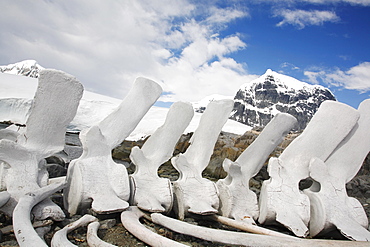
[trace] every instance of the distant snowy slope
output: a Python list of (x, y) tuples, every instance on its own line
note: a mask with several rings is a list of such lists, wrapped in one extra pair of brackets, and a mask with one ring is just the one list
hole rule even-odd
[[(33, 97), (37, 88), (37, 79), (23, 76), (0, 73), (0, 121), (10, 121), (22, 124), (26, 122)], [(75, 118), (71, 123), (68, 129), (70, 131), (79, 131), (97, 123), (107, 116), (120, 104), (121, 100), (94, 93), (85, 91)], [(142, 120), (137, 127), (127, 139), (134, 140), (142, 138), (151, 134), (160, 126), (164, 123), (168, 108), (156, 107), (153, 106)], [(229, 119), (222, 131), (238, 134), (244, 134), (250, 127)], [(196, 113), (188, 128), (186, 129), (186, 133), (194, 131), (198, 125), (202, 114)]]
[(38, 78), (40, 70), (44, 69), (43, 67), (38, 64), (35, 60), (26, 60), (13, 64), (6, 65), (4, 66), (0, 66), (0, 72), (5, 73), (16, 75), (21, 75), (30, 77), (34, 78)]
[[(128, 139), (131, 140), (135, 140), (140, 139), (144, 137), (153, 133), (159, 127), (163, 124), (169, 108), (157, 107), (153, 106), (145, 116), (136, 128), (132, 133)], [(251, 127), (229, 119), (223, 127), (222, 131), (236, 134), (241, 135), (245, 133), (246, 131), (251, 130)], [(201, 113), (195, 113), (192, 120), (187, 128), (184, 133), (194, 132), (198, 126), (202, 115)]]
[(0, 73), (1, 79), (0, 78), (1, 83), (0, 94), (0, 98), (33, 98), (34, 94), (36, 91), (38, 84), (38, 79), (24, 76), (20, 76), (11, 74), (4, 73)]
[(30, 107), (31, 107), (33, 95), (37, 88), (37, 79), (32, 78), (28, 77), (20, 76), (10, 74), (0, 73), (0, 121), (6, 121), (10, 120), (13, 122), (23, 124), (26, 120), (28, 116), (28, 112)]

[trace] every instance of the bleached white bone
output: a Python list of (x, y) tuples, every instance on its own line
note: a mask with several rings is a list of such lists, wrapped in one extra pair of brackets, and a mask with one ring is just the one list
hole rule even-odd
[(370, 241), (370, 232), (365, 229), (368, 227), (368, 218), (360, 202), (356, 199), (347, 195), (345, 184), (351, 180), (357, 173), (370, 150), (370, 133), (369, 129), (370, 123), (370, 100), (364, 100), (359, 107), (360, 117), (357, 124), (344, 140), (325, 162), (316, 158), (312, 159), (310, 165), (310, 176), (316, 181), (320, 183), (319, 190), (309, 189), (303, 191), (309, 196), (311, 204), (310, 235), (315, 236), (320, 233), (324, 233), (336, 228), (341, 231), (343, 235), (352, 240)]
[(207, 166), (212, 155), (215, 144), (223, 126), (227, 120), (234, 104), (233, 100), (222, 100), (210, 102), (202, 116), (198, 127), (195, 131), (190, 141), (190, 145), (185, 153), (171, 159), (173, 165), (180, 174), (178, 180), (173, 183), (174, 192), (175, 198), (174, 209), (177, 214), (179, 219), (183, 219), (188, 212), (203, 215), (214, 214), (218, 212), (219, 202), (217, 187), (214, 182), (202, 177), (202, 172)]
[(51, 244), (52, 247), (75, 247), (78, 246), (73, 244), (68, 240), (67, 235), (68, 233), (78, 228), (86, 225), (90, 223), (98, 220), (97, 218), (91, 215), (86, 214), (79, 219), (69, 224), (60, 230), (55, 233), (52, 239)]
[(162, 92), (160, 85), (153, 81), (139, 76), (135, 81), (132, 87), (118, 108), (117, 108), (98, 124), (99, 127), (107, 140), (107, 143), (112, 149), (121, 143), (126, 138), (129, 136), (149, 109), (157, 100)]
[(259, 212), (257, 196), (253, 191), (249, 189), (249, 180), (257, 174), (270, 154), (276, 147), (280, 143), (283, 141), (285, 135), (293, 128), (297, 121), (294, 117), (286, 113), (280, 113), (275, 116), (265, 127), (261, 133), (253, 143), (239, 156), (235, 162), (225, 159), (223, 164), (224, 170), (228, 172), (227, 178), (216, 181), (219, 193), (221, 204), (220, 211), (223, 216), (232, 218), (236, 220), (248, 222), (253, 224), (259, 215)]
[[(111, 148), (105, 143), (105, 139), (98, 126), (94, 126), (86, 131), (80, 133), (80, 137), (84, 150), (81, 157), (71, 162), (67, 175), (67, 186), (64, 192), (64, 201), (65, 207), (71, 215), (82, 212), (91, 207), (97, 213), (119, 212), (128, 207), (127, 199), (128, 201), (130, 191), (127, 172), (124, 166), (114, 162), (111, 156)], [(114, 189), (119, 187), (119, 190)]]
[(130, 194), (130, 189), (127, 171), (123, 165), (115, 163), (112, 158), (111, 151), (114, 147), (120, 143), (129, 135), (152, 105), (153, 105), (160, 95), (162, 91), (161, 87), (153, 81), (143, 78), (138, 78), (128, 94), (116, 110), (109, 115), (96, 126), (92, 126), (91, 128), (80, 133), (80, 137), (83, 147), (83, 154), (77, 159), (72, 161), (69, 166), (67, 174), (67, 178), (68, 184), (64, 192), (64, 203), (65, 207), (71, 215), (75, 214), (80, 211), (83, 211), (90, 207), (97, 213), (109, 213), (122, 211), (129, 206), (128, 202)]
[(341, 241), (333, 240), (302, 239), (262, 235), (214, 229), (195, 225), (171, 218), (158, 213), (153, 213), (151, 216), (152, 221), (157, 224), (161, 225), (173, 231), (209, 241), (221, 243), (229, 245), (235, 245), (250, 246), (263, 247), (267, 246), (274, 247), (289, 247), (293, 246), (306, 247), (326, 247), (330, 246), (343, 247), (349, 247), (354, 246), (363, 247), (368, 246), (368, 242)]
[[(49, 226), (55, 222), (51, 220), (43, 220), (41, 221), (35, 221), (32, 223), (32, 227), (36, 229), (34, 230), (37, 230), (37, 228)], [(12, 233), (14, 232), (13, 225), (9, 225), (0, 229), (3, 235)]]
[(62, 177), (57, 177), (48, 179), (48, 184), (57, 183), (63, 182), (66, 181), (66, 176), (60, 176)]
[(171, 158), (177, 142), (190, 122), (194, 114), (193, 108), (190, 103), (176, 102), (170, 108), (164, 124), (153, 133), (144, 144), (141, 149), (136, 146), (132, 148), (130, 156), (131, 161), (135, 164), (136, 168), (135, 172), (130, 176), (131, 188), (131, 205), (135, 205), (144, 210), (152, 212), (166, 212), (171, 210), (173, 203), (173, 195), (172, 186), (170, 180), (166, 178), (160, 178), (158, 175), (158, 167)]
[(1, 130), (0, 131), (0, 140), (2, 139), (13, 140), (11, 141), (16, 141), (19, 135), (20, 135), (18, 131), (17, 130), (16, 132), (17, 128), (15, 128), (15, 125), (11, 125), (6, 128)]
[(51, 195), (55, 192), (62, 189), (65, 185), (65, 183), (61, 183), (57, 184), (56, 183), (38, 189), (34, 191), (28, 193), (23, 196), (19, 199), (18, 203), (15, 208), (13, 214), (13, 223), (14, 233), (16, 237), (18, 243), (20, 247), (47, 247), (47, 244), (42, 240), (34, 229), (32, 225), (30, 216), (31, 210), (33, 206)]
[(83, 86), (76, 78), (64, 72), (50, 69), (41, 71), (39, 78), (39, 83), (31, 109), (31, 114), (27, 120), (25, 133), (17, 141), (27, 148), (47, 156), (63, 150), (65, 142), (65, 134), (67, 126), (71, 122), (75, 115), (81, 98), (83, 93)]
[(87, 238), (87, 242), (90, 247), (116, 247), (116, 246), (103, 241), (98, 237), (97, 233), (100, 226), (100, 223), (96, 221), (89, 224), (88, 226), (86, 240)]
[(6, 191), (2, 191), (1, 193), (0, 191), (0, 207), (4, 205), (6, 203), (7, 203), (10, 198), (10, 194)]
[(231, 219), (230, 218), (218, 215), (213, 215), (209, 216), (205, 216), (210, 219), (221, 223), (222, 224), (233, 227), (237, 229), (256, 234), (266, 235), (280, 237), (292, 238), (297, 239), (297, 238), (292, 236), (265, 228), (258, 226), (257, 225), (248, 223), (244, 221), (239, 221)]
[[(1, 129), (0, 132), (0, 140), (4, 139), (14, 141), (12, 142), (16, 142), (17, 139), (20, 134), (19, 132), (18, 132), (20, 128), (13, 124), (4, 129)], [(5, 190), (7, 189), (6, 182), (7, 172), (10, 167), (7, 163), (0, 160), (0, 191), (7, 191)], [(0, 209), (1, 207), (4, 204), (0, 204)]]
[(313, 192), (308, 189), (304, 192), (309, 196), (311, 204), (310, 235), (315, 236), (320, 233), (324, 234), (336, 228), (348, 239), (360, 241), (370, 241), (370, 232), (366, 230), (367, 225), (367, 216), (361, 204), (357, 199), (349, 197), (346, 192), (345, 183), (342, 177), (337, 177), (330, 173), (330, 163), (326, 164), (319, 159), (313, 158), (310, 164), (311, 174), (312, 178), (319, 182), (321, 186), (319, 192)]
[[(18, 200), (25, 194), (47, 185), (48, 176), (43, 159), (64, 149), (65, 135), (67, 126), (74, 117), (76, 113), (78, 105), (83, 93), (83, 86), (76, 78), (61, 71), (53, 70), (44, 70), (40, 72), (39, 83), (25, 128), (21, 129), (18, 134), (11, 134), (9, 131), (16, 131), (13, 129), (9, 129), (8, 134), (5, 138), (0, 141), (0, 160), (4, 161), (1, 169), (2, 185), (10, 194), (12, 198), (0, 209), (7, 214), (11, 215)], [(56, 220), (61, 220), (65, 217), (63, 211), (49, 199), (36, 206), (33, 210), (35, 217), (40, 220), (50, 217)]]
[(351, 130), (356, 123), (359, 117), (358, 111), (344, 104), (333, 101), (324, 101), (301, 135), (294, 140), (283, 152), (279, 158), (271, 158), (268, 165), (268, 171), (271, 178), (263, 182), (259, 201), (260, 209), (259, 222), (268, 224), (277, 221), (285, 226), (297, 236), (304, 237), (308, 235), (308, 230), (307, 226), (310, 218), (310, 205), (308, 196), (299, 190), (299, 182), (309, 176), (309, 162), (315, 156), (325, 161), (333, 151)]
[(131, 206), (126, 210), (121, 213), (121, 221), (123, 225), (129, 232), (142, 241), (146, 243), (151, 246), (156, 247), (166, 246), (183, 247), (187, 246), (157, 234), (150, 230), (140, 223), (139, 219), (145, 215), (140, 209), (135, 206)]

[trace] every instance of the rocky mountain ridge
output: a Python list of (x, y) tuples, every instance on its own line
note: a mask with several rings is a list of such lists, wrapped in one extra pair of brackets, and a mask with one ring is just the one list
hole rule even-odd
[[(237, 121), (252, 127), (263, 127), (279, 112), (288, 113), (292, 115), (298, 120), (298, 125), (293, 129), (298, 131), (303, 130), (323, 101), (328, 100), (336, 100), (332, 92), (328, 89), (319, 85), (313, 85), (303, 82), (291, 77), (273, 71), (268, 69), (265, 74), (256, 79), (241, 86), (234, 97), (234, 108), (229, 118)], [(194, 102), (193, 106), (196, 112), (203, 112), (210, 101), (223, 99), (232, 97), (217, 95), (210, 95), (198, 102)]]
[(332, 92), (328, 89), (319, 85), (311, 85), (300, 81), (288, 76), (280, 74), (271, 70), (267, 70), (265, 74), (254, 80), (241, 86), (234, 98), (235, 103), (233, 111), (230, 118), (237, 121), (248, 125), (252, 127), (263, 127), (279, 112), (284, 112), (293, 115), (298, 121), (298, 125), (294, 130), (303, 130), (324, 100), (336, 100)]

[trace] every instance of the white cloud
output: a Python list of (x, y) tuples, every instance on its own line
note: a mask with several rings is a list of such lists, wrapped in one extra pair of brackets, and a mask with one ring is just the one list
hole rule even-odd
[(222, 24), (227, 23), (235, 19), (243, 17), (248, 16), (248, 13), (244, 11), (229, 7), (220, 9), (222, 8), (211, 7), (210, 10), (210, 15), (206, 20), (207, 22), (212, 23), (218, 23)]
[(320, 84), (319, 80), (317, 79), (320, 78), (325, 75), (325, 72), (323, 71), (318, 71), (320, 72), (314, 71), (306, 71), (305, 70), (304, 75), (307, 76), (309, 82), (313, 83), (314, 84)]
[(300, 68), (293, 64), (288, 62), (285, 62), (281, 64), (280, 67), (284, 69), (296, 70), (300, 70)]
[(370, 6), (370, 0), (254, 0), (254, 2), (263, 3), (269, 2), (273, 3), (282, 4), (287, 4), (292, 5), (303, 2), (307, 3), (316, 4), (326, 5), (333, 4), (347, 4), (365, 6)]
[(309, 25), (323, 25), (324, 22), (336, 22), (340, 20), (340, 19), (336, 14), (336, 13), (331, 11), (327, 11), (311, 10), (312, 11), (300, 10), (280, 9), (277, 11), (275, 11), (275, 16), (278, 17), (282, 17), (283, 19), (282, 21), (277, 24), (277, 26), (282, 26), (288, 24), (290, 24), (296, 26), (301, 29)]
[(82, 0), (78, 1), (67, 0), (63, 1), (36, 1), (26, 0), (21, 2), (9, 0), (0, 1), (0, 8), (5, 10), (0, 16), (0, 64), (14, 63), (26, 59), (36, 59), (43, 67), (61, 69), (77, 77), (87, 89), (123, 99), (136, 76), (144, 76), (154, 79), (164, 85), (165, 89), (169, 92), (167, 99), (172, 101), (181, 100), (195, 101), (213, 93), (233, 95), (241, 84), (254, 77), (248, 75), (243, 66), (228, 56), (247, 46), (236, 33), (227, 37), (221, 37), (217, 34), (227, 23), (236, 19), (249, 16), (245, 10), (234, 8), (217, 8), (210, 0), (208, 5), (199, 5), (193, 1), (181, 0), (137, 0), (117, 1), (113, 0), (99, 1)]
[(357, 90), (361, 92), (365, 92), (370, 91), (370, 62), (363, 62), (358, 65), (353, 67), (346, 71), (341, 70), (337, 68), (333, 71), (327, 71), (323, 70), (317, 71), (305, 71), (304, 75), (305, 74), (310, 82), (317, 84), (321, 81), (329, 85), (337, 87), (343, 87), (347, 89)]
[(320, 4), (324, 4), (341, 3), (348, 3), (354, 5), (370, 6), (370, 0), (302, 0), (302, 1), (311, 3)]
[(338, 57), (345, 61), (349, 60), (352, 58), (350, 56), (346, 55), (338, 55)]
[(246, 82), (256, 78), (256, 76), (243, 73), (244, 70), (241, 64), (238, 64), (234, 59), (228, 58), (222, 58), (219, 60), (199, 66), (197, 66), (195, 70), (193, 66), (187, 59), (178, 59), (167, 65), (163, 72), (163, 79), (167, 82), (165, 86), (166, 90), (173, 93), (165, 95), (161, 98), (162, 101), (185, 100), (197, 101), (204, 97), (204, 90), (207, 90), (206, 95), (217, 94), (233, 96), (239, 87)]

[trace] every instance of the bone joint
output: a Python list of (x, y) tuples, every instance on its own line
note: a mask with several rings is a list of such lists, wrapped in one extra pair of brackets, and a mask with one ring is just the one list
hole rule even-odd
[(131, 204), (136, 205), (141, 209), (152, 212), (167, 212), (172, 209), (173, 201), (173, 195), (172, 186), (170, 180), (166, 178), (160, 178), (158, 175), (158, 167), (171, 158), (177, 142), (190, 122), (194, 114), (193, 107), (188, 103), (178, 102), (173, 104), (169, 110), (164, 124), (153, 133), (144, 144), (142, 148), (134, 147), (131, 152), (130, 158), (136, 167), (135, 172), (130, 176), (131, 186)]

